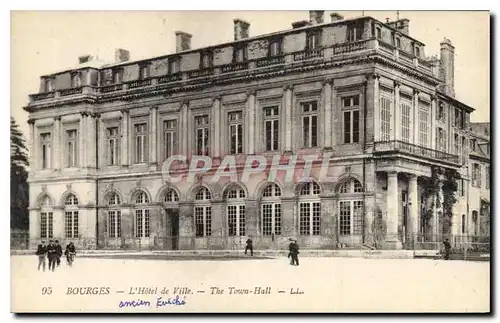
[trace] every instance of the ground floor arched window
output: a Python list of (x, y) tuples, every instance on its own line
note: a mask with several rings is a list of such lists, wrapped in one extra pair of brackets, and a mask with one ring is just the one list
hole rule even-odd
[(211, 227), (212, 221), (211, 206), (210, 202), (211, 198), (211, 194), (206, 187), (202, 187), (196, 192), (195, 197), (194, 215), (195, 219), (195, 236), (198, 237), (211, 236)]
[(272, 183), (269, 184), (263, 189), (261, 203), (261, 219), (262, 235), (265, 236), (277, 235), (281, 235), (282, 229), (282, 223), (281, 200), (280, 201), (281, 194), (281, 190), (278, 185)]
[(41, 211), (40, 214), (40, 238), (53, 238), (53, 216), (52, 203), (50, 197), (46, 196), (40, 202)]
[(339, 235), (350, 235), (357, 234), (360, 229), (362, 230), (362, 226), (363, 210), (364, 204), (362, 200), (340, 200), (339, 203)]
[(321, 202), (319, 196), (321, 192), (320, 187), (316, 182), (309, 182), (301, 184), (299, 192), (299, 235), (321, 235)]
[(121, 211), (122, 210), (118, 209), (121, 203), (121, 199), (117, 193), (112, 193), (109, 198), (108, 201), (107, 222), (106, 220), (107, 226), (107, 230), (108, 237), (113, 238), (121, 238)]

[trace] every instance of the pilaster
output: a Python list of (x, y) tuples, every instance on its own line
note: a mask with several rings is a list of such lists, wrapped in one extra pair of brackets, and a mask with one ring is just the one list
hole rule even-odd
[(331, 134), (332, 128), (331, 130), (332, 114), (332, 89), (333, 79), (328, 78), (323, 83), (323, 100), (324, 98), (323, 107), (323, 117), (324, 127), (323, 125), (324, 133), (323, 137), (324, 139), (324, 147), (332, 147)]
[[(53, 163), (52, 168), (56, 170), (60, 169), (65, 167), (64, 160), (64, 153), (61, 153), (61, 148), (64, 149), (63, 144), (62, 138), (61, 123), (61, 117), (57, 115), (54, 119), (54, 132), (53, 139), (54, 137), (53, 144), (54, 147), (53, 152)], [(82, 137), (80, 134), (80, 142), (82, 141)], [(81, 155), (81, 151), (79, 154)]]
[(121, 151), (122, 151), (121, 158), (121, 162), (122, 166), (126, 167), (130, 164), (129, 139), (130, 135), (129, 134), (129, 124), (130, 122), (129, 117), (129, 113), (126, 109), (121, 111), (122, 115), (122, 134)]

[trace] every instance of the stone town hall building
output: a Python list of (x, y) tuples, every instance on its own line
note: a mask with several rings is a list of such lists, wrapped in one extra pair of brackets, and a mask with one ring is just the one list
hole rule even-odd
[[(462, 173), (461, 185), (467, 189), (468, 125), (472, 108), (454, 98), (454, 47), (448, 38), (441, 43), (440, 57), (427, 57), (423, 43), (410, 36), (408, 19), (382, 22), (367, 16), (347, 19), (333, 12), (330, 22), (324, 22), (324, 11), (310, 11), (310, 19), (293, 23), (291, 29), (249, 38), (249, 22), (234, 19), (234, 41), (200, 49), (191, 49), (191, 34), (176, 32), (176, 53), (139, 61), (129, 61), (129, 51), (116, 50), (116, 63), (101, 64), (90, 56), (79, 57), (79, 67), (41, 77), (40, 93), (31, 95), (28, 107), (30, 131), (30, 232), (33, 242), (53, 237), (65, 241), (72, 240), (83, 248), (233, 249), (241, 247), (248, 236), (252, 237), (256, 248), (284, 248), (289, 237), (297, 238), (302, 248), (335, 248), (342, 246), (376, 245), (382, 248), (403, 248), (410, 241), (435, 241), (442, 231), (440, 207), (432, 207), (430, 219), (423, 216), (431, 204), (423, 195), (422, 180), (430, 177), (433, 165)], [(170, 171), (184, 176), (193, 154), (213, 157), (213, 169), (227, 156), (233, 156), (238, 164), (238, 178), (222, 177), (214, 183), (212, 171), (194, 177), (195, 181), (168, 182), (162, 174), (163, 161), (173, 155), (185, 155), (188, 159)], [(296, 169), (304, 169), (304, 155), (318, 156), (306, 181), (295, 173), (292, 181), (285, 180), (283, 161), (295, 159)], [(244, 182), (240, 177), (247, 156), (263, 156), (270, 162), (263, 172), (253, 174)], [(458, 194), (454, 214), (463, 214), (467, 204), (466, 195)], [(458, 234), (463, 222), (471, 219), (453, 215), (451, 233)], [(268, 177), (272, 162), (283, 170), (271, 181)], [(318, 164), (328, 165), (327, 173), (320, 173)]]

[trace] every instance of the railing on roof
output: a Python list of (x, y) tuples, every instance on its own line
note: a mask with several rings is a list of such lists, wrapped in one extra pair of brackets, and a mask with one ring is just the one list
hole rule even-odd
[(183, 72), (178, 72), (160, 76), (156, 76), (140, 80), (129, 81), (117, 84), (103, 85), (88, 92), (89, 85), (82, 88), (70, 89), (30, 95), (31, 102), (35, 101), (39, 101), (78, 94), (86, 95), (97, 92), (102, 93), (109, 93), (123, 90), (139, 88), (158, 85), (159, 86), (164, 86), (168, 84), (183, 81), (215, 75), (252, 70), (267, 67), (282, 68), (288, 64), (314, 64), (325, 60), (331, 60), (340, 55), (370, 50), (378, 49), (388, 55), (392, 55), (396, 61), (396, 56), (406, 67), (413, 65), (415, 69), (423, 73), (431, 74), (431, 65), (423, 58), (415, 58), (412, 54), (403, 51), (390, 44), (373, 38), (349, 42), (345, 42), (322, 48), (307, 50), (303, 50), (271, 57), (267, 57), (205, 68)]

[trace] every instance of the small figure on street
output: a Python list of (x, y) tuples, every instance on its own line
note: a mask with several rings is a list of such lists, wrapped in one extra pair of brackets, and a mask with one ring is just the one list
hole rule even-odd
[(62, 246), (60, 245), (58, 240), (55, 240), (56, 253), (57, 257), (56, 262), (57, 260), (57, 266), (59, 267), (61, 262), (61, 258), (63, 253), (62, 250)]
[(299, 252), (299, 246), (297, 242), (297, 240), (290, 239), (291, 243), (289, 245), (289, 252), (288, 257), (290, 258), (291, 256), (291, 260), (290, 265), (294, 265), (298, 266), (299, 264), (298, 256)]
[(448, 238), (443, 242), (444, 248), (444, 258), (445, 260), (449, 260), (450, 253), (451, 249), (451, 245)]
[(73, 242), (69, 242), (69, 243), (66, 247), (65, 253), (67, 261), (68, 266), (72, 266), (73, 261), (76, 254), (76, 250), (74, 245)]
[(40, 268), (43, 264), (43, 271), (47, 270), (46, 269), (46, 263), (47, 247), (45, 243), (45, 241), (41, 241), (41, 245), (40, 243), (37, 248), (36, 254), (38, 257), (39, 262), (38, 263), (38, 269), (40, 272)]
[(50, 239), (49, 244), (46, 249), (47, 250), (47, 254), (49, 267), (49, 271), (54, 271), (55, 269), (56, 264), (57, 260), (57, 256), (56, 245), (55, 245), (53, 240), (51, 240)]
[(245, 253), (246, 256), (248, 250), (250, 250), (250, 255), (253, 256), (253, 241), (250, 239), (252, 238), (248, 238), (246, 242)]

